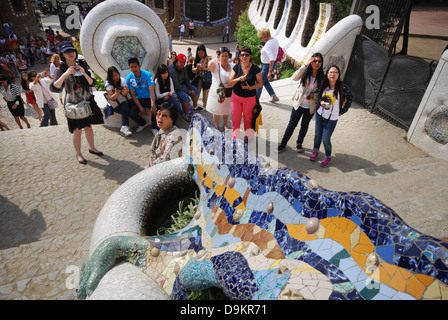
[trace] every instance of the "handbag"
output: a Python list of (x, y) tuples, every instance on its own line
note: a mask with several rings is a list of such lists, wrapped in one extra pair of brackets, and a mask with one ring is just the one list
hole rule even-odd
[(218, 100), (219, 103), (223, 103), (225, 101), (226, 95), (226, 89), (223, 84), (220, 75), (220, 66), (218, 63), (218, 73), (220, 81), (220, 85), (219, 83), (217, 90)]
[(203, 73), (203, 82), (206, 84), (211, 84), (212, 82), (212, 75), (210, 71), (208, 71), (204, 70)]
[(219, 103), (223, 103), (225, 101), (226, 95), (226, 90), (224, 86), (221, 81), (221, 83), (218, 86), (217, 90), (218, 100)]
[(69, 119), (83, 119), (88, 117), (92, 114), (92, 110), (89, 101), (82, 101), (76, 104), (70, 103), (66, 103), (64, 107), (66, 117)]
[(253, 109), (253, 114), (251, 126), (255, 131), (256, 127), (256, 121), (258, 117), (261, 113), (262, 109), (262, 107), (260, 103), (258, 98), (256, 98), (256, 104)]
[[(117, 99), (115, 100), (111, 100), (107, 93), (104, 93), (104, 96), (109, 105), (113, 108), (115, 108), (117, 107), (124, 102), (128, 101), (129, 98), (127, 96), (123, 96), (121, 93), (119, 94)], [(129, 93), (128, 94), (129, 96)]]
[(53, 99), (49, 99), (51, 100), (47, 101), (47, 104), (49, 108), (53, 110), (57, 108), (58, 107), (58, 103)]
[(218, 64), (218, 73), (220, 81), (220, 83), (217, 89), (218, 98), (218, 102), (221, 103), (222, 103), (226, 100), (224, 99), (227, 98), (231, 97), (232, 91), (233, 88), (225, 88), (224, 84), (222, 82), (220, 75), (220, 64)]

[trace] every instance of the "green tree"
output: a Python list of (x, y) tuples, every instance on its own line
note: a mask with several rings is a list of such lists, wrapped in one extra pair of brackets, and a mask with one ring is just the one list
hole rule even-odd
[(252, 52), (252, 63), (261, 66), (260, 50), (259, 45), (263, 44), (262, 40), (257, 37), (257, 31), (250, 21), (248, 14), (248, 10), (246, 8), (241, 14), (239, 18), (238, 23), (235, 34), (237, 40), (240, 47), (249, 47)]

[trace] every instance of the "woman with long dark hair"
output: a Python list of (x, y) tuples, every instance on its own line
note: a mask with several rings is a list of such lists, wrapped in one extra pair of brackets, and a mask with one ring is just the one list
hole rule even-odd
[(104, 123), (102, 114), (94, 99), (91, 89), (96, 83), (96, 79), (90, 76), (87, 64), (82, 60), (78, 60), (78, 54), (76, 49), (70, 41), (64, 41), (60, 43), (61, 64), (55, 71), (54, 80), (50, 88), (52, 92), (60, 93), (65, 89), (64, 107), (69, 103), (74, 104), (78, 104), (83, 101), (88, 101), (92, 109), (92, 114), (86, 118), (78, 119), (67, 118), (69, 132), (73, 134), (73, 143), (76, 153), (76, 157), (80, 164), (87, 164), (86, 160), (83, 156), (81, 150), (81, 134), (83, 129), (89, 146), (89, 152), (98, 156), (103, 156), (102, 152), (95, 148), (94, 133), (92, 127), (93, 124), (97, 124)]
[(25, 93), (28, 103), (32, 105), (37, 114), (37, 118), (41, 123), (42, 119), (42, 109), (37, 105), (36, 98), (34, 93), (30, 88), (30, 83), (29, 75), (25, 71), (21, 73), (21, 82), (22, 90), (26, 92)]
[(302, 145), (308, 130), (310, 122), (317, 108), (317, 99), (320, 86), (324, 78), (323, 63), (323, 58), (320, 53), (316, 53), (311, 56), (312, 57), (293, 74), (292, 79), (300, 82), (292, 99), (293, 101), (293, 107), (291, 111), (290, 119), (287, 127), (280, 144), (278, 147), (278, 152), (283, 151), (292, 135), (300, 120), (302, 118), (300, 130), (296, 142), (297, 152), (301, 153), (304, 152)]
[[(211, 57), (207, 55), (206, 47), (202, 44), (197, 46), (195, 59), (192, 68), (192, 72), (196, 75), (192, 82), (192, 84), (198, 88), (200, 93), (202, 89), (202, 97), (203, 107), (196, 107), (195, 111), (200, 111), (206, 108), (209, 91), (211, 84), (211, 75), (208, 69), (208, 67)], [(206, 74), (208, 71), (208, 77)]]
[(129, 118), (133, 119), (137, 124), (144, 123), (145, 120), (138, 114), (139, 110), (136, 105), (135, 105), (129, 92), (129, 88), (124, 78), (120, 76), (119, 70), (114, 66), (110, 66), (107, 71), (107, 78), (105, 84), (106, 93), (110, 101), (109, 102), (114, 112), (121, 114), (122, 118), (122, 125), (120, 131), (125, 137), (131, 136), (132, 132), (129, 123)]
[(175, 106), (179, 114), (183, 120), (189, 123), (191, 119), (189, 115), (185, 113), (177, 99), (177, 96), (175, 91), (173, 82), (169, 74), (168, 67), (163, 64), (158, 67), (156, 74), (155, 84), (156, 104), (161, 106), (165, 102), (169, 102)]
[(341, 72), (338, 66), (334, 65), (329, 67), (323, 82), (321, 90), (318, 97), (318, 107), (316, 118), (313, 154), (309, 157), (311, 161), (316, 161), (319, 155), (320, 144), (323, 142), (325, 151), (325, 159), (319, 164), (323, 167), (327, 167), (331, 161), (332, 145), (330, 140), (340, 116), (346, 113), (350, 107), (353, 99), (353, 95), (349, 87), (341, 81), (340, 76)]

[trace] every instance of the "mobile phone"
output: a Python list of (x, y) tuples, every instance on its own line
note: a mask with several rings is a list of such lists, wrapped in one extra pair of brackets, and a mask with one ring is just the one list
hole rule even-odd
[(247, 86), (247, 81), (243, 81), (242, 84), (242, 86)]

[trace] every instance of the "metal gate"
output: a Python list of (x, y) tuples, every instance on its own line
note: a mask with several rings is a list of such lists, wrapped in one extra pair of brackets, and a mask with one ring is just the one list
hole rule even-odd
[[(355, 2), (352, 9), (353, 13), (360, 15), (365, 22), (368, 17), (365, 8), (372, 4), (380, 8), (380, 29), (368, 28), (365, 23), (363, 28), (355, 43), (345, 78), (345, 82), (350, 86), (355, 96), (356, 102), (398, 126), (408, 130), (425, 92), (438, 61), (407, 55), (407, 45), (409, 34), (409, 19), (413, 0), (360, 0)], [(396, 50), (400, 36), (403, 36), (402, 50), (397, 54)]]

